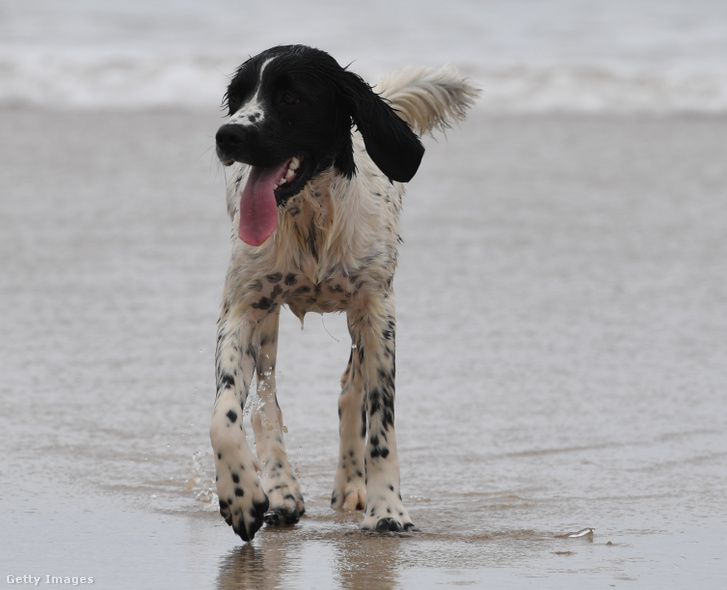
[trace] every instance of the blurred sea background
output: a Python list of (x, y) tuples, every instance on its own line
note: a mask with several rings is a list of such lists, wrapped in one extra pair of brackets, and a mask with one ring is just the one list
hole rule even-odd
[(343, 64), (354, 64), (358, 72), (372, 79), (408, 64), (455, 64), (482, 83), (483, 97), (478, 107), (493, 112), (724, 112), (727, 107), (727, 5), (709, 0), (585, 0), (517, 0), (513, 1), (459, 0), (446, 4), (429, 0), (407, 2), (323, 0), (314, 5), (289, 1), (251, 2), (228, 0), (166, 2), (162, 0), (93, 1), (92, 0), (0, 2), (0, 105), (35, 105), (48, 108), (132, 108), (174, 106), (207, 108), (218, 101), (226, 78), (244, 58), (275, 44), (303, 43), (327, 50)]

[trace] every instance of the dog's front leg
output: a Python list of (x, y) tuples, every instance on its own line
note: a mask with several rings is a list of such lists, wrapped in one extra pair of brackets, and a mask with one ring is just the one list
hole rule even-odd
[(363, 353), (355, 344), (356, 335), (351, 331), (353, 345), (347, 368), (341, 380), (342, 389), (338, 403), (340, 444), (339, 449), (339, 459), (334, 482), (334, 489), (331, 500), (331, 505), (334, 509), (348, 511), (363, 510), (366, 500), (366, 493), (364, 467), (364, 455), (366, 436), (366, 406), (360, 371), (360, 358)]
[(263, 523), (263, 517), (269, 506), (269, 502), (258, 481), (257, 468), (253, 454), (246, 440), (243, 422), (243, 412), (255, 366), (256, 351), (254, 346), (255, 324), (243, 317), (232, 320), (229, 313), (223, 313), (218, 323), (218, 337), (216, 355), (217, 393), (210, 426), (210, 437), (214, 453), (216, 470), (216, 480), (221, 516), (244, 541), (251, 541)]
[(279, 306), (260, 322), (257, 330), (259, 341), (256, 369), (258, 386), (257, 391), (260, 403), (254, 407), (251, 413), (251, 420), (256, 442), (256, 448), (261, 470), (261, 482), (270, 502), (269, 510), (265, 515), (265, 522), (270, 525), (295, 524), (305, 511), (304, 504), (299, 485), (285, 451), (283, 416), (277, 400), (275, 374), (279, 317)]
[(367, 311), (356, 320), (349, 323), (359, 356), (361, 378), (366, 401), (368, 424), (368, 438), (365, 450), (366, 486), (366, 503), (362, 529), (381, 531), (402, 531), (411, 530), (414, 526), (403, 504), (400, 492), (400, 480), (394, 421), (395, 379), (395, 313), (393, 293), (384, 292), (381, 300), (371, 303)]

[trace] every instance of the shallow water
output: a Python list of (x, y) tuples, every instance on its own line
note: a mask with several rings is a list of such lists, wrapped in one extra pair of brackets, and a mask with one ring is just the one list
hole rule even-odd
[[(308, 515), (290, 529), (264, 529), (249, 547), (236, 538), (217, 513), (207, 429), (214, 388), (213, 362), (216, 314), (228, 255), (229, 229), (223, 199), (224, 175), (210, 148), (219, 117), (194, 112), (53, 112), (1, 109), (0, 296), (0, 429), (3, 433), (0, 460), (0, 583), (10, 586), (7, 576), (91, 576), (98, 588), (411, 588), (465, 586), (572, 588), (583, 586), (721, 588), (727, 571), (727, 401), (727, 272), (727, 177), (724, 142), (727, 120), (717, 117), (492, 117), (478, 112), (444, 141), (427, 141), (428, 155), (406, 198), (398, 279), (397, 422), (404, 500), (421, 532), (399, 536), (363, 534), (357, 530), (358, 517), (331, 512), (329, 501), (337, 453), (337, 386), (350, 349), (342, 316), (307, 316), (304, 331), (291, 313), (282, 318), (278, 384), (290, 455), (303, 485)], [(567, 537), (589, 527), (594, 533)]]

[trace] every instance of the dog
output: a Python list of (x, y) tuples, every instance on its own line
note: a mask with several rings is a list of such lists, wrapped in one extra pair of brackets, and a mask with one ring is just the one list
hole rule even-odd
[[(336, 510), (364, 510), (362, 529), (376, 531), (410, 531), (414, 526), (402, 501), (394, 423), (395, 371), (395, 316), (393, 284), (399, 242), (399, 217), (405, 185), (415, 174), (425, 151), (416, 132), (422, 134), (463, 119), (478, 91), (453, 68), (408, 70), (383, 79), (375, 89), (323, 51), (299, 44), (274, 47), (246, 60), (231, 78), (224, 100), (230, 116), (216, 133), (216, 153), (223, 166), (232, 166), (227, 185), (227, 209), (233, 224), (232, 254), (226, 278), (218, 325), (216, 353), (216, 397), (210, 427), (221, 516), (244, 541), (251, 541), (262, 525), (296, 524), (306, 509), (299, 485), (285, 451), (282, 414), (277, 401), (275, 375), (279, 312), (285, 304), (301, 321), (306, 313), (346, 312), (352, 347), (339, 398), (340, 451), (331, 504)], [(256, 444), (257, 462), (246, 440), (242, 413), (255, 376), (259, 400), (250, 416)]]

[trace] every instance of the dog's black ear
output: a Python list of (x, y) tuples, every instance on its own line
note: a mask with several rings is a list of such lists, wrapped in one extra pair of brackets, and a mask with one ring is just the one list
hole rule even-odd
[(361, 133), (369, 156), (384, 174), (391, 179), (400, 182), (408, 182), (416, 174), (425, 150), (418, 137), (411, 129), (381, 97), (374, 93), (369, 85), (356, 74), (343, 70), (338, 81), (338, 89), (351, 118)]

